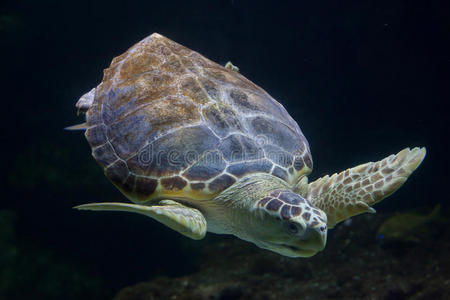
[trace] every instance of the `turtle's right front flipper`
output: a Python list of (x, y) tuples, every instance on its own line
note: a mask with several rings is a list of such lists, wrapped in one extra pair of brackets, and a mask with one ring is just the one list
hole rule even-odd
[(318, 179), (307, 186), (306, 198), (310, 200), (313, 204), (326, 213), (328, 218), (328, 225), (330, 229), (336, 224), (355, 215), (366, 212), (376, 212), (370, 207), (391, 194), (401, 187), (408, 177), (420, 164), (424, 158), (426, 153), (425, 148), (406, 148), (395, 155), (391, 155), (375, 163), (371, 162), (348, 169), (338, 174), (328, 175)]
[(196, 240), (201, 239), (205, 236), (207, 227), (205, 218), (201, 212), (194, 208), (188, 207), (171, 200), (162, 200), (155, 206), (148, 206), (125, 203), (94, 203), (81, 205), (74, 208), (84, 210), (111, 211), (124, 211), (142, 214), (150, 217), (162, 223), (172, 229), (188, 237)]

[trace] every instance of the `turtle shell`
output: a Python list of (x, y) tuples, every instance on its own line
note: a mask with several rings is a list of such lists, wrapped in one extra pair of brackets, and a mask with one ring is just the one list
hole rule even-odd
[(210, 199), (230, 186), (239, 179), (252, 173), (270, 173), (293, 185), (300, 176), (311, 172), (312, 164), (308, 143), (297, 124), (282, 106), (262, 89), (237, 72), (217, 64), (191, 50), (155, 33), (135, 45), (123, 54), (113, 59), (109, 68), (105, 70), (102, 82), (96, 89), (93, 103), (86, 113), (88, 128), (85, 135), (92, 148), (92, 155), (104, 169), (106, 175), (129, 199), (137, 203), (145, 203), (160, 198), (183, 199)]

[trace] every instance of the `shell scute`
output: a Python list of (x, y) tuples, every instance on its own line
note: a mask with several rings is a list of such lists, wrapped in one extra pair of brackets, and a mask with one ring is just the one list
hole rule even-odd
[(277, 145), (290, 153), (293, 153), (298, 150), (305, 147), (303, 142), (306, 140), (299, 139), (299, 137), (294, 130), (286, 125), (280, 121), (262, 116), (257, 116), (249, 119), (249, 123), (255, 136), (263, 136), (270, 144)]
[(118, 160), (112, 164), (105, 169), (105, 173), (108, 178), (115, 184), (117, 185), (121, 185), (126, 178), (127, 180), (127, 177), (129, 173), (128, 168), (125, 162), (121, 160)]
[(313, 164), (311, 156), (309, 153), (307, 153), (303, 156), (305, 157), (303, 158), (305, 163), (308, 168), (312, 170), (313, 166)]
[(274, 163), (283, 167), (286, 168), (292, 165), (293, 163), (293, 155), (290, 153), (275, 145), (271, 144), (268, 144), (263, 146), (267, 159), (268, 158)]
[(199, 183), (191, 183), (190, 185), (192, 190), (203, 190), (205, 187), (206, 186), (205, 183), (201, 182), (197, 182)]
[(182, 178), (178, 176), (173, 176), (175, 177), (165, 178), (161, 179), (161, 184), (163, 188), (170, 191), (175, 190), (181, 190), (187, 185), (187, 181)]
[(123, 59), (122, 58), (123, 63), (120, 66), (118, 77), (119, 80), (127, 80), (131, 77), (153, 70), (157, 68), (162, 67), (162, 60), (157, 56), (144, 47), (140, 49), (142, 55), (130, 55)]
[(241, 177), (247, 174), (252, 173), (259, 173), (257, 172), (265, 173), (269, 173), (273, 165), (271, 162), (265, 159), (259, 159), (259, 160), (248, 162), (246, 161), (230, 165), (227, 169), (227, 172), (234, 175), (238, 177)]
[(129, 173), (129, 174), (124, 183), (119, 185), (120, 184), (116, 184), (117, 187), (124, 193), (128, 195), (133, 195), (134, 197), (135, 192), (135, 188), (136, 176), (133, 174)]
[(155, 191), (157, 186), (158, 186), (158, 181), (154, 179), (150, 178), (142, 177), (136, 177), (135, 184), (135, 194), (137, 198), (137, 200), (144, 201), (148, 200)]
[(92, 147), (95, 147), (103, 144), (107, 141), (106, 134), (106, 126), (102, 124), (86, 129), (85, 136), (88, 141)]
[(278, 177), (286, 181), (288, 181), (288, 175), (287, 171), (283, 169), (278, 166), (275, 166), (274, 170), (272, 172), (273, 175)]
[(262, 89), (239, 73), (225, 68), (189, 49), (157, 34), (153, 34), (129, 49), (125, 53), (114, 59), (110, 67), (105, 70), (102, 83), (96, 88), (94, 100), (86, 115), (89, 128), (85, 134), (93, 150), (93, 155), (105, 169), (105, 173), (122, 192), (132, 200), (147, 201), (157, 198), (168, 197), (204, 199), (211, 198), (233, 184), (237, 177), (242, 177), (254, 172), (270, 173), (292, 183), (300, 176), (309, 172), (312, 165), (308, 144), (296, 122), (291, 118), (284, 108)]
[[(143, 104), (148, 104), (159, 100), (169, 96), (174, 96), (177, 92), (177, 88), (175, 78), (171, 74), (163, 73), (159, 70), (153, 70), (152, 72), (148, 72), (141, 75), (135, 78), (131, 78), (121, 84), (123, 90), (127, 90), (130, 88), (134, 89), (133, 95), (138, 101), (135, 106), (138, 106), (142, 103)], [(124, 104), (119, 102), (119, 106)]]
[(257, 145), (257, 142), (249, 137), (238, 134), (232, 134), (226, 138), (222, 139), (219, 148), (228, 162), (232, 162), (253, 160), (260, 159), (264, 157), (261, 147)]
[(302, 170), (304, 166), (304, 164), (302, 156), (295, 156), (294, 162), (293, 164), (294, 168), (298, 171)]
[(138, 155), (135, 155), (127, 161), (129, 165), (130, 170), (136, 174), (158, 178), (162, 176), (169, 176), (187, 169), (189, 165), (193, 163), (192, 160), (200, 155), (209, 151), (213, 151), (217, 148), (218, 138), (207, 128), (202, 125), (198, 126), (182, 128), (178, 130), (168, 133), (157, 139), (152, 143), (142, 148)]
[(152, 129), (146, 121), (144, 116), (134, 115), (120, 121), (110, 125), (107, 131), (107, 134), (109, 138), (109, 141), (114, 148), (118, 156), (123, 159), (127, 159), (131, 155), (139, 150), (152, 133)]
[(197, 80), (190, 76), (187, 77), (182, 79), (180, 83), (180, 88), (182, 92), (183, 95), (193, 102), (199, 104), (204, 104), (208, 102), (209, 100), (207, 93), (204, 91), (200, 85)]
[(220, 192), (231, 186), (236, 180), (232, 177), (226, 174), (224, 174), (222, 175), (211, 182), (208, 186), (210, 190), (217, 193), (218, 192)]
[(233, 88), (228, 91), (230, 99), (234, 102), (233, 103), (239, 107), (245, 108), (252, 111), (258, 109), (257, 102), (253, 101), (249, 101), (249, 98), (245, 92), (237, 88)]
[(237, 115), (235, 111), (224, 105), (220, 103), (216, 103), (216, 104), (208, 106), (202, 109), (202, 114), (209, 127), (218, 135), (221, 137), (225, 137), (231, 132), (241, 132), (243, 126)]
[(98, 147), (93, 150), (92, 154), (96, 160), (101, 166), (106, 167), (118, 159), (117, 155), (115, 154), (114, 150), (109, 143), (106, 143)]
[(170, 73), (177, 73), (184, 72), (184, 68), (179, 59), (174, 55), (170, 55), (167, 59), (159, 68), (164, 71)]
[(96, 101), (94, 101), (94, 102), (86, 113), (86, 123), (90, 126), (94, 126), (103, 124), (100, 114), (100, 104), (99, 106), (100, 101), (98, 100)]
[(199, 80), (201, 84), (207, 93), (210, 98), (215, 101), (221, 101), (220, 94), (220, 90), (218, 86), (211, 81), (205, 78), (200, 78)]
[(216, 176), (221, 173), (225, 169), (227, 165), (218, 151), (211, 151), (205, 153), (186, 171), (183, 174), (184, 177), (190, 180), (208, 180)]

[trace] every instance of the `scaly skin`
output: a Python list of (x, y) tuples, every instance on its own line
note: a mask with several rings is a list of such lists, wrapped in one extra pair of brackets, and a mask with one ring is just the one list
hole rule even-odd
[(306, 176), (293, 186), (274, 176), (262, 173), (253, 174), (241, 179), (213, 199), (201, 201), (187, 200), (162, 200), (158, 203), (150, 206), (120, 203), (95, 203), (78, 206), (78, 209), (127, 211), (144, 214), (193, 239), (202, 239), (207, 231), (222, 234), (231, 234), (255, 244), (259, 247), (270, 250), (289, 257), (310, 257), (325, 247), (328, 228), (332, 228), (338, 222), (364, 212), (375, 212), (370, 206), (380, 201), (397, 190), (420, 164), (426, 153), (425, 148), (407, 148), (378, 162), (363, 164), (334, 175), (322, 177), (308, 185)]
[[(244, 178), (215, 198), (210, 205), (204, 207), (204, 214), (207, 220), (208, 231), (224, 234), (232, 234), (242, 239), (253, 243), (262, 248), (270, 250), (286, 256), (295, 257), (306, 257), (314, 255), (325, 247), (327, 233), (327, 229), (335, 226), (339, 222), (361, 213), (376, 211), (370, 207), (399, 189), (416, 168), (420, 165), (426, 154), (425, 148), (407, 148), (378, 162), (360, 165), (337, 174), (323, 177), (309, 184), (306, 177), (302, 178), (297, 185), (291, 186), (276, 177), (266, 174), (257, 174)], [(297, 227), (298, 231), (294, 233), (289, 232), (289, 227), (293, 224)], [(283, 210), (284, 206), (289, 206), (289, 210)]]
[[(259, 247), (270, 250), (289, 257), (310, 257), (325, 247), (327, 234), (326, 225), (326, 215), (315, 207), (307, 200), (294, 193), (289, 185), (276, 177), (266, 174), (255, 174), (242, 179), (210, 202), (206, 202), (201, 209), (207, 221), (208, 231), (220, 234), (231, 234), (255, 244)], [(284, 206), (291, 208), (288, 215), (281, 213)], [(281, 194), (277, 197), (269, 196), (275, 192)], [(273, 204), (282, 204), (276, 210)], [(306, 213), (307, 221), (301, 212)], [(295, 215), (294, 211), (300, 214)]]
[[(230, 234), (286, 256), (311, 256), (324, 248), (328, 228), (359, 213), (375, 211), (370, 207), (398, 189), (421, 162), (425, 155), (425, 148), (406, 149), (375, 163), (367, 163), (330, 176), (321, 177), (309, 185), (306, 176), (311, 172), (313, 165), (308, 143), (298, 125), (281, 105), (262, 89), (237, 72), (231, 63), (223, 67), (189, 49), (155, 33), (135, 45), (114, 60), (109, 68), (105, 70), (102, 82), (79, 100), (77, 107), (79, 111), (86, 112), (86, 123), (67, 129), (86, 129), (85, 135), (92, 148), (93, 155), (113, 184), (133, 203), (95, 203), (80, 205), (77, 209), (123, 211), (144, 214), (193, 239), (202, 239), (207, 230), (215, 233)], [(191, 153), (198, 154), (192, 161)]]

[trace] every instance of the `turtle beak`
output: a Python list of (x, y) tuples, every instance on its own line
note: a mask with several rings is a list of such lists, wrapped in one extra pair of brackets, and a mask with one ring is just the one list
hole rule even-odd
[(304, 257), (308, 257), (313, 255), (320, 251), (321, 251), (325, 248), (327, 239), (327, 232), (326, 228), (320, 227), (309, 227), (306, 231), (304, 235), (298, 242), (298, 246), (300, 255)]
[(324, 249), (326, 245), (327, 237), (327, 232), (326, 227), (322, 226), (316, 227), (308, 227), (305, 233), (300, 239), (291, 240), (287, 242), (278, 242), (270, 243), (269, 247), (265, 246), (264, 248), (274, 251), (282, 255), (290, 257), (309, 257), (313, 256)]
[(301, 239), (297, 241), (298, 246), (298, 256), (304, 257), (308, 257), (312, 256), (321, 251), (325, 248), (327, 239), (327, 231), (326, 226), (319, 226), (315, 227), (309, 227)]
[(315, 244), (318, 245), (318, 251), (322, 251), (325, 248), (327, 239), (327, 231), (326, 226), (317, 226), (319, 227), (311, 228), (311, 229), (313, 232), (313, 241), (315, 238)]

